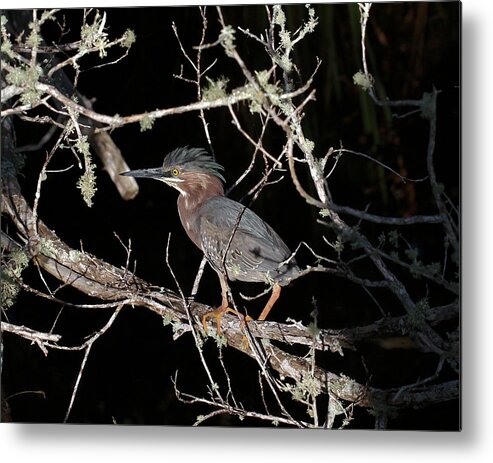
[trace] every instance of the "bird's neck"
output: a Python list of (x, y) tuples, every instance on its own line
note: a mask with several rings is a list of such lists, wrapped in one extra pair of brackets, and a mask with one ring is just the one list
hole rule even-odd
[(211, 176), (201, 176), (191, 185), (187, 185), (187, 190), (180, 190), (180, 194), (177, 202), (178, 210), (183, 227), (192, 241), (201, 249), (201, 245), (198, 229), (199, 224), (195, 224), (196, 216), (196, 211), (208, 200), (214, 197), (220, 196), (224, 196), (224, 190), (222, 182), (218, 178)]
[(215, 176), (208, 176), (197, 174), (196, 181), (187, 185), (187, 189), (180, 190), (180, 195), (178, 199), (178, 207), (190, 211), (194, 210), (210, 198), (220, 196), (224, 196), (224, 191), (222, 182)]

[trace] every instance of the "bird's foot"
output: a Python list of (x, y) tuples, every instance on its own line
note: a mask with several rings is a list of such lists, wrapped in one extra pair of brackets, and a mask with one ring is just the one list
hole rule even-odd
[(247, 322), (252, 320), (252, 318), (248, 316), (245, 316), (239, 312), (233, 309), (228, 306), (221, 306), (217, 308), (204, 314), (202, 318), (202, 323), (204, 330), (207, 335), (208, 331), (207, 324), (207, 319), (213, 316), (216, 320), (217, 331), (217, 335), (220, 336), (221, 334), (221, 322), (222, 318), (225, 313), (231, 313), (236, 315), (242, 318), (241, 327), (242, 329)]

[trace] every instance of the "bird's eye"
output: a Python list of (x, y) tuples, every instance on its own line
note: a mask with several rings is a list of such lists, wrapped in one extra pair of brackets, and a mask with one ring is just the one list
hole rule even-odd
[(179, 174), (179, 170), (177, 168), (173, 168), (171, 171), (171, 174), (175, 177), (177, 177)]

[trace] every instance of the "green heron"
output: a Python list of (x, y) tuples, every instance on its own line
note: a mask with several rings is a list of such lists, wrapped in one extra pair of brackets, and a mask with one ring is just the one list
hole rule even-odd
[(248, 282), (264, 282), (272, 287), (272, 293), (258, 319), (264, 320), (279, 297), (282, 287), (288, 284), (300, 270), (289, 249), (276, 232), (256, 214), (245, 206), (224, 196), (222, 166), (216, 162), (201, 148), (182, 147), (170, 152), (165, 158), (162, 167), (125, 172), (121, 175), (136, 177), (157, 179), (178, 190), (180, 194), (177, 201), (178, 212), (185, 231), (196, 246), (203, 251), (207, 260), (219, 277), (222, 293), (222, 305), (203, 316), (202, 321), (205, 331), (207, 318), (212, 316), (216, 317), (218, 334), (221, 329), (221, 317), (226, 312), (239, 313), (229, 307), (227, 279)]

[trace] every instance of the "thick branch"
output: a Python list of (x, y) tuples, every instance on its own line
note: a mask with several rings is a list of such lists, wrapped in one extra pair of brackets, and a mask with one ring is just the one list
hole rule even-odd
[(56, 334), (37, 331), (25, 326), (14, 325), (6, 322), (1, 321), (1, 332), (9, 332), (20, 336), (37, 343), (47, 341), (56, 343), (61, 339), (61, 335)]

